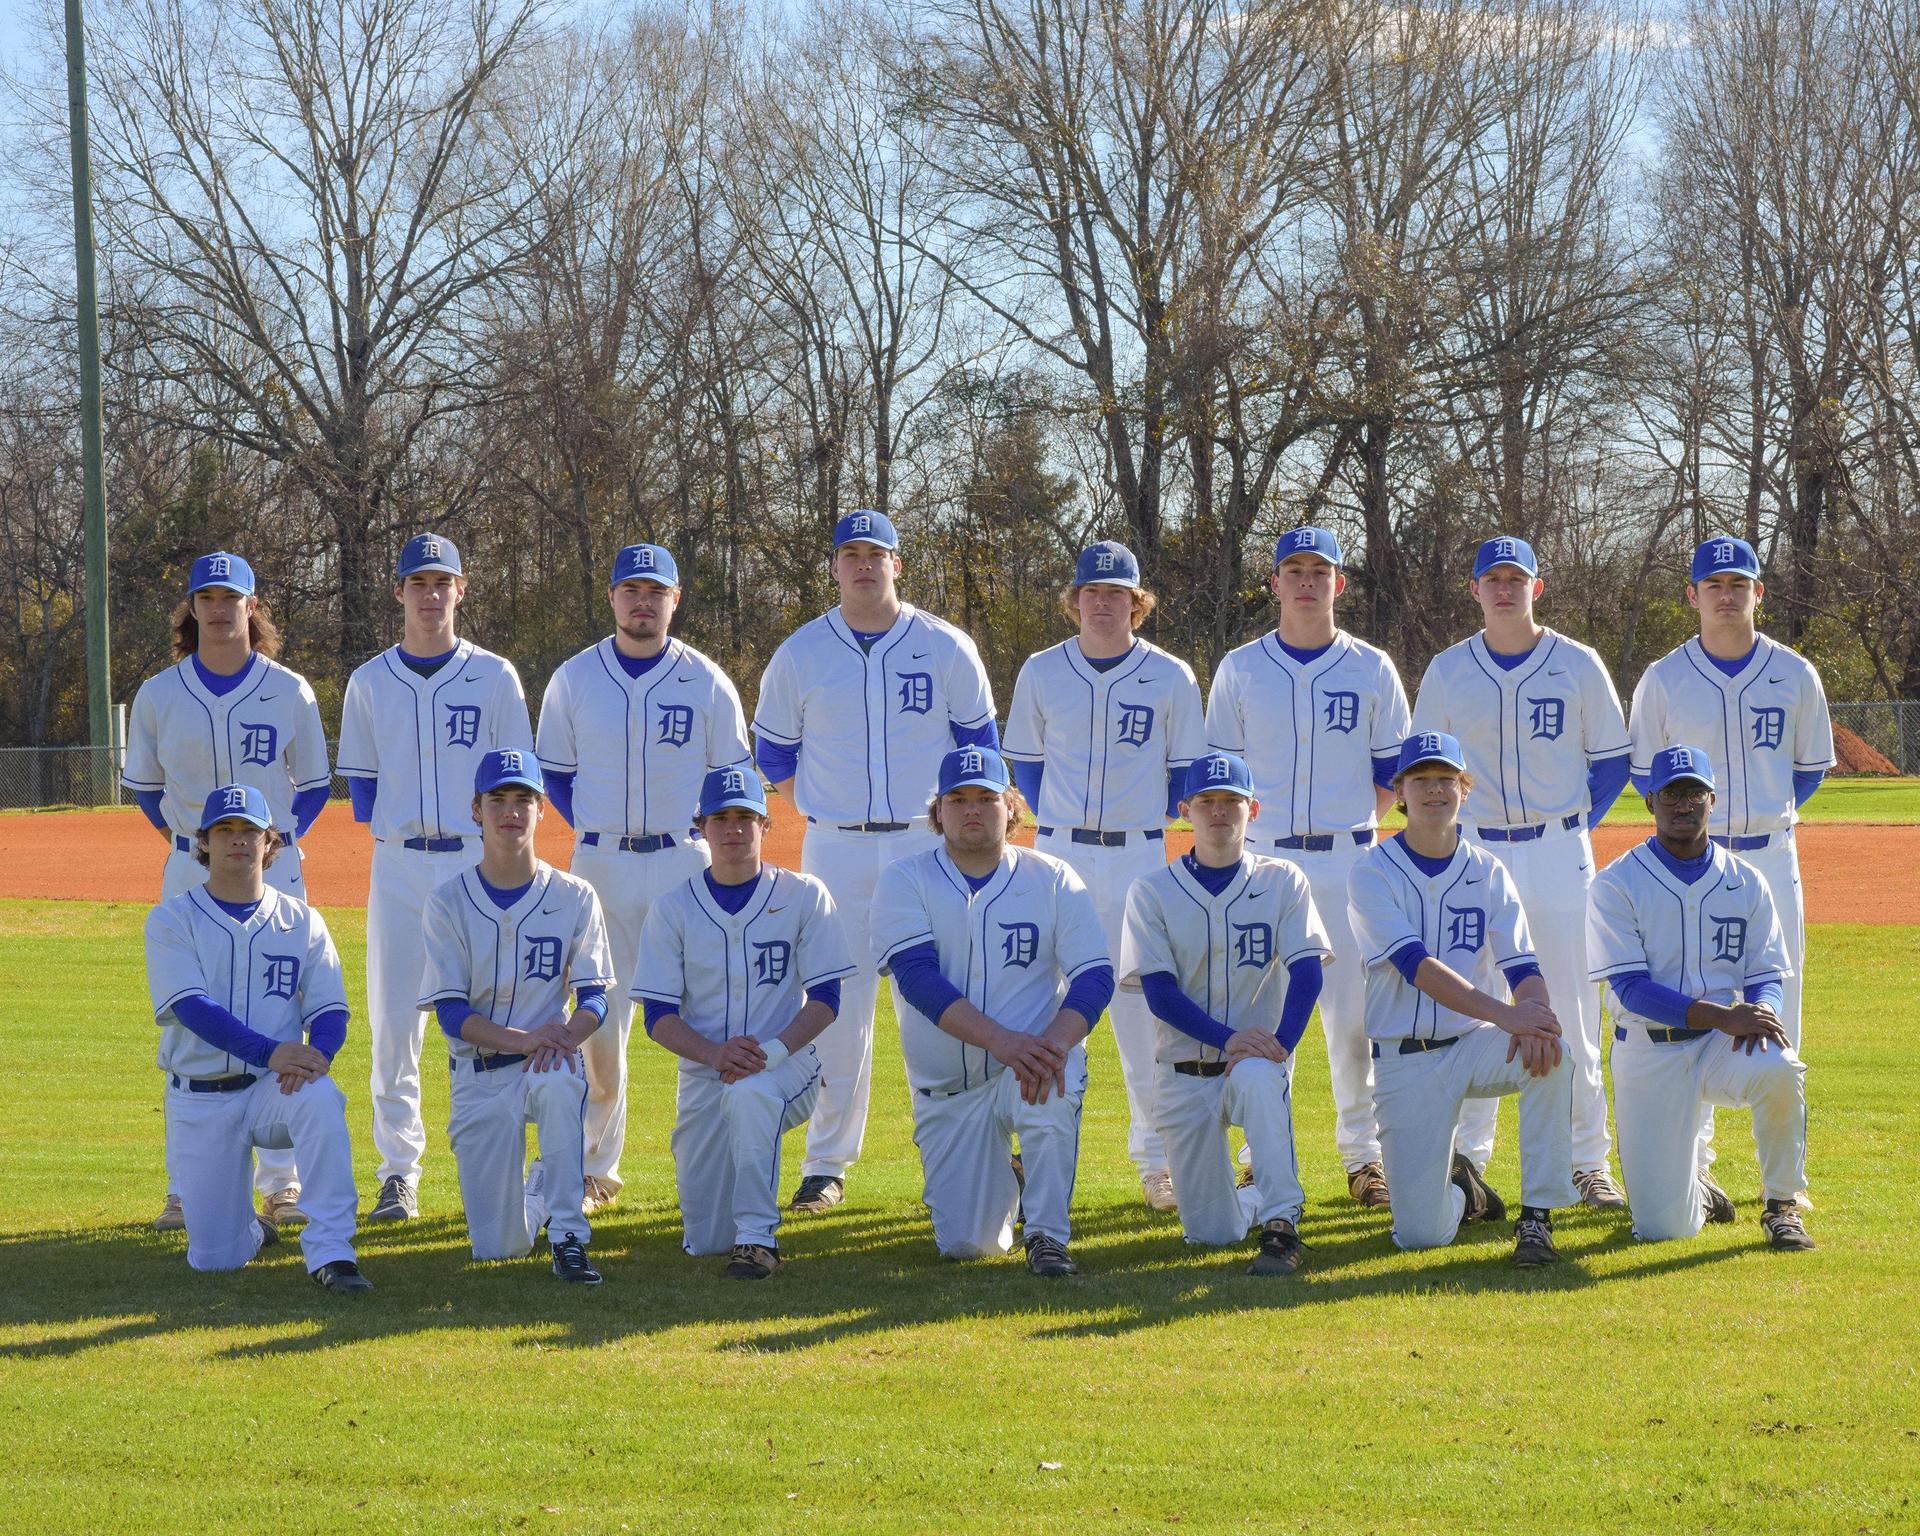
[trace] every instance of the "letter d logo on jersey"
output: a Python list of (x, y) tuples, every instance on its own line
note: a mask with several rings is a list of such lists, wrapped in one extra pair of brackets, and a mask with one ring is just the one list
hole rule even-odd
[(755, 978), (757, 984), (765, 986), (777, 986), (783, 983), (789, 974), (791, 962), (791, 946), (786, 940), (755, 942)]
[(1359, 699), (1357, 693), (1349, 691), (1332, 691), (1325, 696), (1326, 710), (1325, 724), (1329, 730), (1350, 734), (1358, 725)]
[(1142, 704), (1122, 703), (1119, 710), (1115, 740), (1117, 744), (1124, 745), (1144, 746), (1150, 741), (1154, 716), (1152, 707)]
[(242, 722), (241, 763), (249, 765), (271, 765), (276, 754), (277, 742), (277, 730), (272, 724), (249, 724)]
[(1029, 967), (1037, 960), (1039, 936), (1038, 924), (1023, 921), (1001, 924), (1003, 935), (1003, 963), (1010, 967)]
[(1563, 735), (1565, 702), (1558, 698), (1529, 698), (1531, 733), (1532, 739), (1557, 740)]
[(1752, 745), (1756, 748), (1778, 749), (1783, 743), (1786, 712), (1782, 707), (1752, 707)]
[(1447, 908), (1449, 920), (1448, 949), (1475, 953), (1481, 948), (1485, 939), (1486, 915), (1483, 908)]
[(1724, 961), (1737, 962), (1743, 959), (1746, 947), (1747, 919), (1739, 917), (1714, 917), (1713, 922), (1712, 938), (1715, 959)]
[(1263, 968), (1271, 963), (1273, 956), (1273, 929), (1268, 923), (1233, 924), (1235, 959), (1236, 966)]
[(477, 705), (448, 705), (447, 710), (446, 730), (448, 746), (471, 747), (477, 744), (481, 712)]
[(288, 955), (267, 955), (263, 957), (262, 998), (293, 998), (296, 992), (300, 963), (297, 957)]
[(671, 746), (683, 746), (689, 744), (694, 720), (694, 713), (691, 707), (678, 704), (660, 705), (659, 732), (655, 743)]
[(562, 951), (561, 940), (553, 937), (537, 937), (530, 940), (527, 948), (523, 973), (523, 979), (546, 981), (555, 979), (559, 974)]
[(931, 711), (933, 698), (933, 683), (930, 673), (900, 673), (897, 679), (899, 689), (899, 707), (902, 712), (925, 714)]

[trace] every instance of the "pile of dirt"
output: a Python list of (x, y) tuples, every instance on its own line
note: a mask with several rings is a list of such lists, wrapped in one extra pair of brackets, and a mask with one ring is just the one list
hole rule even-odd
[(1899, 770), (1890, 759), (1845, 726), (1834, 725), (1833, 732), (1837, 762), (1833, 773), (1844, 776), (1897, 775)]

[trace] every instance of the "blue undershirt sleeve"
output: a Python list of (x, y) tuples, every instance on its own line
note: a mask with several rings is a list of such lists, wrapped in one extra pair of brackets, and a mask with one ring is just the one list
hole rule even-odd
[(575, 989), (575, 1011), (591, 1013), (598, 1021), (604, 1023), (607, 1010), (606, 988), (604, 984), (593, 983), (580, 986)]
[(842, 985), (838, 977), (814, 985), (806, 989), (806, 1001), (823, 1004), (837, 1017), (840, 1005)]
[(1158, 971), (1141, 976), (1141, 988), (1150, 1011), (1168, 1025), (1204, 1045), (1224, 1051), (1233, 1033), (1208, 1014), (1186, 995), (1172, 972)]
[(201, 992), (177, 999), (172, 1008), (173, 1014), (189, 1031), (210, 1045), (242, 1060), (254, 1067), (264, 1069), (278, 1042), (251, 1029), (240, 1019)]
[(652, 1036), (659, 1021), (667, 1016), (678, 1015), (680, 1011), (680, 1002), (652, 997), (641, 998), (643, 1013), (643, 1024), (648, 1036)]
[(996, 722), (990, 719), (980, 725), (973, 727), (964, 727), (950, 721), (950, 731), (956, 747), (975, 745), (999, 751), (999, 740)]
[(1622, 753), (1588, 763), (1587, 784), (1591, 807), (1587, 820), (1589, 828), (1599, 825), (1625, 787), (1630, 773), (1631, 753)]
[(1793, 790), (1796, 808), (1804, 805), (1820, 787), (1824, 779), (1826, 770), (1820, 769), (1796, 770), (1793, 774)]
[(322, 1052), (332, 1062), (345, 1040), (349, 1018), (348, 1009), (336, 1008), (324, 1012), (308, 1025), (308, 1042), (313, 1048)]
[(1286, 998), (1276, 1032), (1278, 1043), (1291, 1054), (1302, 1037), (1324, 985), (1324, 964), (1319, 954), (1297, 958), (1288, 967), (1289, 980)]
[(1654, 982), (1646, 972), (1634, 972), (1612, 978), (1611, 985), (1616, 996), (1627, 1011), (1666, 1027), (1691, 1029), (1686, 1016), (1693, 1000), (1675, 990)]
[(328, 801), (330, 790), (328, 785), (322, 784), (300, 792), (293, 799), (291, 811), (296, 837), (304, 837), (324, 809)]
[(1090, 1033), (1105, 1012), (1115, 989), (1115, 977), (1111, 965), (1092, 966), (1073, 979), (1062, 1002), (1062, 1009), (1071, 1009), (1087, 1020)]
[(371, 821), (376, 801), (378, 782), (374, 777), (354, 776), (347, 778), (351, 799), (354, 821), (366, 824)]
[(887, 964), (908, 1003), (936, 1024), (947, 1008), (965, 995), (940, 972), (937, 950), (930, 940), (898, 952)]
[(1532, 961), (1525, 961), (1503, 969), (1510, 992), (1524, 980), (1532, 976), (1539, 976), (1543, 974), (1539, 965)]
[(1012, 760), (1011, 767), (1015, 783), (1031, 810), (1037, 815), (1044, 775), (1044, 763)]
[(444, 1034), (449, 1038), (457, 1041), (462, 1039), (461, 1031), (465, 1018), (476, 1012), (466, 998), (442, 998), (435, 1000), (434, 1005), (437, 1021)]
[(1375, 754), (1372, 758), (1372, 772), (1374, 784), (1380, 789), (1390, 789), (1396, 772), (1398, 763), (1398, 751), (1381, 754)]
[(800, 745), (789, 745), (761, 736), (756, 739), (756, 765), (771, 783), (781, 783), (796, 776)]
[(1185, 768), (1169, 768), (1168, 773), (1165, 819), (1171, 821), (1179, 820), (1180, 815), (1179, 808), (1183, 795), (1186, 772)]
[(575, 825), (572, 795), (577, 773), (548, 770), (543, 772), (546, 797), (552, 807), (571, 828)]
[(1784, 996), (1783, 984), (1777, 980), (1770, 980), (1743, 987), (1744, 1000), (1753, 1004), (1763, 1004), (1773, 1009), (1778, 1014), (1783, 1006)]
[(1396, 968), (1410, 985), (1417, 985), (1416, 974), (1422, 961), (1430, 956), (1421, 941), (1409, 940), (1392, 952), (1389, 958)]
[(135, 794), (135, 799), (141, 810), (156, 829), (171, 839), (172, 834), (161, 810), (163, 790), (137, 790)]

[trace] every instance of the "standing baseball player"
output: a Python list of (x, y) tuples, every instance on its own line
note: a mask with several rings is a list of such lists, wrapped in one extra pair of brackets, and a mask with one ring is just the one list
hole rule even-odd
[(717, 663), (668, 634), (681, 594), (677, 566), (669, 550), (641, 543), (618, 551), (609, 584), (615, 632), (562, 664), (549, 682), (540, 711), (537, 747), (549, 803), (576, 831), (571, 870), (595, 888), (608, 929), (617, 979), (608, 1022), (582, 1045), (589, 1087), (586, 1124), (586, 1211), (590, 1215), (613, 1202), (624, 1183), (619, 1167), (627, 1126), (628, 1046), (634, 1005), (626, 995), (644, 921), (653, 902), (707, 865), (706, 845), (689, 834), (703, 776), (711, 768), (752, 764), (744, 717), (735, 687)]
[(1335, 628), (1335, 603), (1346, 584), (1339, 541), (1328, 529), (1305, 527), (1287, 533), (1277, 543), (1270, 585), (1280, 611), (1276, 630), (1226, 654), (1216, 670), (1206, 712), (1209, 748), (1245, 757), (1264, 811), (1260, 851), (1278, 851), (1304, 872), (1334, 952), (1319, 1003), (1337, 1114), (1336, 1139), (1352, 1198), (1364, 1206), (1385, 1207), (1390, 1199), (1373, 1108), (1373, 1077), (1365, 1029), (1365, 982), (1347, 913), (1348, 876), (1374, 842), (1378, 817), (1394, 799), (1387, 788), (1411, 720), (1402, 682), (1388, 654)]
[(275, 1223), (254, 1213), (248, 1186), (249, 1155), (256, 1147), (288, 1152), (302, 1186), (308, 1220), (302, 1236), (303, 1257), (314, 1282), (336, 1293), (371, 1289), (354, 1262), (355, 1204), (344, 1096), (329, 1071), (349, 1023), (340, 963), (325, 923), (305, 902), (269, 887), (264, 875), (279, 851), (274, 810), (257, 786), (235, 783), (216, 787), (196, 821), (195, 856), (206, 872), (205, 882), (160, 902), (146, 920), (147, 971), (160, 1038), (158, 1064), (168, 1077), (167, 1160), (180, 1185), (190, 1267), (203, 1270), (238, 1269), (279, 1236)]
[[(1482, 631), (1434, 656), (1421, 682), (1413, 711), (1414, 730), (1450, 733), (1461, 742), (1474, 783), (1462, 822), (1467, 837), (1506, 866), (1524, 908), (1541, 969), (1560, 1023), (1573, 1077), (1573, 1183), (1589, 1206), (1619, 1208), (1627, 1203), (1609, 1176), (1608, 1108), (1602, 1069), (1599, 998), (1587, 975), (1587, 902), (1595, 865), (1589, 830), (1603, 818), (1629, 778), (1629, 740), (1619, 697), (1597, 652), (1538, 624), (1532, 607), (1545, 589), (1531, 545), (1515, 536), (1488, 539), (1477, 552), (1471, 588), (1486, 621)], [(1491, 1158), (1498, 1100), (1468, 1100), (1455, 1143), (1483, 1172)]]
[[(1026, 1262), (1031, 1273), (1050, 1278), (1078, 1273), (1068, 1251), (1081, 1107), (1088, 1078), (1083, 1041), (1108, 1005), (1115, 982), (1104, 934), (1091, 897), (1072, 870), (1056, 858), (1007, 844), (1007, 830), (1022, 806), (997, 752), (976, 746), (954, 749), (942, 759), (929, 816), (940, 845), (887, 866), (876, 883), (871, 918), (873, 955), (894, 978), (902, 999), (899, 1020), (927, 1204), (941, 1255), (958, 1258), (1000, 1255), (1011, 1250), (1016, 1210), (1023, 1202)], [(1024, 1194), (1009, 1155), (1017, 1135), (1023, 1164)]]
[(730, 1255), (725, 1273), (738, 1279), (765, 1279), (778, 1267), (779, 1187), (782, 1135), (808, 1118), (819, 1092), (820, 1064), (813, 1042), (835, 1018), (843, 979), (855, 970), (830, 896), (817, 878), (762, 865), (762, 839), (772, 824), (758, 771), (737, 765), (708, 773), (698, 796), (698, 827), (711, 849), (712, 865), (655, 900), (641, 935), (632, 988), (651, 1038), (680, 1058), (672, 1149), (686, 1253)]
[(1376, 1066), (1374, 1099), (1392, 1201), (1394, 1242), (1407, 1250), (1447, 1245), (1463, 1222), (1500, 1219), (1506, 1207), (1455, 1144), (1455, 1128), (1465, 1100), (1518, 1093), (1523, 1202), (1515, 1227), (1515, 1264), (1533, 1266), (1556, 1262), (1550, 1211), (1576, 1200), (1570, 1178), (1570, 1077), (1556, 1020), (1511, 875), (1503, 864), (1459, 834), (1460, 809), (1473, 787), (1458, 740), (1446, 733), (1422, 732), (1407, 738), (1392, 782), (1408, 820), (1405, 832), (1381, 842), (1355, 867), (1350, 880), (1351, 919), (1367, 971), (1366, 1025)]
[[(1310, 1019), (1331, 951), (1304, 877), (1296, 865), (1246, 852), (1247, 827), (1259, 812), (1246, 762), (1229, 754), (1210, 754), (1188, 767), (1180, 810), (1195, 828), (1193, 852), (1136, 880), (1128, 893), (1120, 975), (1121, 986), (1140, 989), (1157, 1022), (1156, 1122), (1167, 1150), (1184, 1235), (1189, 1243), (1224, 1245), (1244, 1240), (1251, 1220), (1261, 1231), (1249, 1274), (1292, 1274), (1302, 1263), (1297, 1227), (1304, 1201), (1294, 1144), (1291, 1098), (1293, 1052)], [(1227, 1131), (1241, 1126), (1253, 1154), (1253, 1184), (1237, 1190)]]
[(355, 669), (345, 695), (337, 771), (348, 781), (356, 820), (370, 825), (375, 840), (367, 916), (367, 977), (374, 1131), (380, 1186), (368, 1220), (406, 1220), (418, 1215), (417, 1189), (426, 1141), (420, 1106), (420, 1060), (426, 1025), (418, 1007), (421, 971), (421, 915), (432, 891), (478, 861), (481, 845), (470, 811), (472, 782), (481, 759), (490, 749), (533, 749), (533, 740), (520, 679), (512, 663), (455, 636), (456, 613), (467, 589), (459, 552), (450, 539), (418, 534), (402, 548), (394, 593), (404, 612), (403, 640)]
[[(281, 638), (256, 593), (255, 574), (242, 556), (224, 551), (198, 557), (191, 567), (188, 598), (172, 614), (174, 665), (142, 682), (133, 702), (122, 781), (170, 847), (160, 888), (163, 902), (198, 885), (208, 877), (196, 850), (196, 817), (216, 786), (239, 783), (260, 789), (272, 812), (280, 850), (268, 866), (267, 882), (284, 894), (305, 899), (301, 852), (297, 845), (327, 802), (330, 775), (326, 743), (313, 689), (303, 677), (277, 664)], [(299, 1218), (298, 1185), (290, 1152), (263, 1146), (254, 1177), (268, 1220), (277, 1225)], [(170, 1170), (168, 1198), (154, 1226), (163, 1231), (183, 1225), (177, 1182)]]
[(1767, 884), (1750, 864), (1709, 840), (1716, 790), (1707, 753), (1683, 744), (1653, 753), (1647, 798), (1657, 833), (1602, 871), (1593, 889), (1590, 944), (1594, 977), (1610, 986), (1618, 1005), (1612, 1061), (1622, 1166), (1630, 1193), (1635, 1235), (1645, 1241), (1696, 1235), (1705, 1222), (1733, 1222), (1734, 1203), (1701, 1167), (1702, 1106), (1751, 1107), (1766, 1204), (1760, 1220), (1770, 1246), (1785, 1250), (1812, 1249), (1795, 1196), (1805, 1186), (1805, 1069), (1778, 1014), (1789, 964), (1785, 940)]
[[(475, 772), (470, 814), (481, 830), (483, 851), (477, 864), (438, 887), (427, 900), (423, 922), (425, 961), (418, 1008), (433, 1008), (449, 1043), (451, 1081), (449, 1130), (474, 1257), (486, 1260), (524, 1257), (543, 1227), (549, 1232), (552, 1272), (562, 1281), (597, 1285), (602, 1278), (586, 1256), (591, 1231), (584, 1210), (583, 1119), (587, 1088), (579, 1047), (604, 1021), (612, 967), (600, 907), (591, 885), (544, 863), (534, 850), (543, 804), (543, 781), (530, 751), (508, 749), (485, 752)], [(540, 1153), (530, 1176), (527, 1164), (526, 1125), (536, 1126)]]
[(792, 1210), (818, 1213), (842, 1202), (846, 1171), (859, 1155), (867, 1117), (878, 975), (870, 969), (869, 914), (879, 873), (896, 859), (931, 845), (924, 810), (936, 789), (942, 755), (956, 745), (998, 746), (990, 686), (972, 639), (950, 624), (900, 601), (895, 587), (902, 567), (895, 528), (882, 513), (862, 510), (836, 523), (831, 571), (840, 593), (839, 607), (802, 626), (781, 644), (763, 674), (754, 720), (758, 764), (768, 780), (807, 817), (801, 865), (830, 891), (859, 969), (845, 982), (837, 1020), (815, 1041), (824, 1074)]
[[(1069, 864), (1093, 896), (1113, 955), (1119, 953), (1128, 891), (1134, 881), (1166, 867), (1164, 827), (1176, 811), (1188, 765), (1205, 752), (1205, 729), (1198, 685), (1188, 664), (1134, 634), (1156, 605), (1155, 595), (1142, 587), (1137, 558), (1122, 544), (1103, 541), (1083, 551), (1061, 605), (1078, 630), (1076, 637), (1027, 658), (1016, 681), (1003, 748), (1018, 786), (1038, 819), (1036, 847)], [(1149, 1206), (1172, 1211), (1176, 1200), (1154, 1111), (1155, 1031), (1146, 1001), (1136, 989), (1116, 992), (1109, 1009), (1130, 1111), (1128, 1149)]]

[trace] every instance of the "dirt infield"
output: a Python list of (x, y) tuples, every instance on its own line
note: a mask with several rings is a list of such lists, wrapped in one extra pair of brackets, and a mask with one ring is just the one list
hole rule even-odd
[[(0, 896), (78, 900), (147, 901), (157, 899), (163, 842), (135, 810), (119, 810), (0, 816)], [(1920, 860), (1920, 827), (1822, 823), (1805, 825), (1799, 831), (1809, 918), (1813, 921), (1920, 925), (1920, 884), (1912, 876)], [(314, 898), (324, 906), (364, 906), (373, 844), (364, 829), (354, 824), (344, 802), (327, 808), (306, 841), (308, 876)], [(798, 867), (801, 826), (795, 814), (776, 801), (776, 825), (769, 846), (773, 861)], [(540, 851), (563, 868), (569, 859), (570, 833), (555, 816), (542, 828)], [(1633, 828), (1605, 827), (1596, 837), (1598, 855), (1606, 862), (1646, 834)], [(1169, 841), (1175, 853), (1184, 852), (1190, 840), (1178, 834)]]

